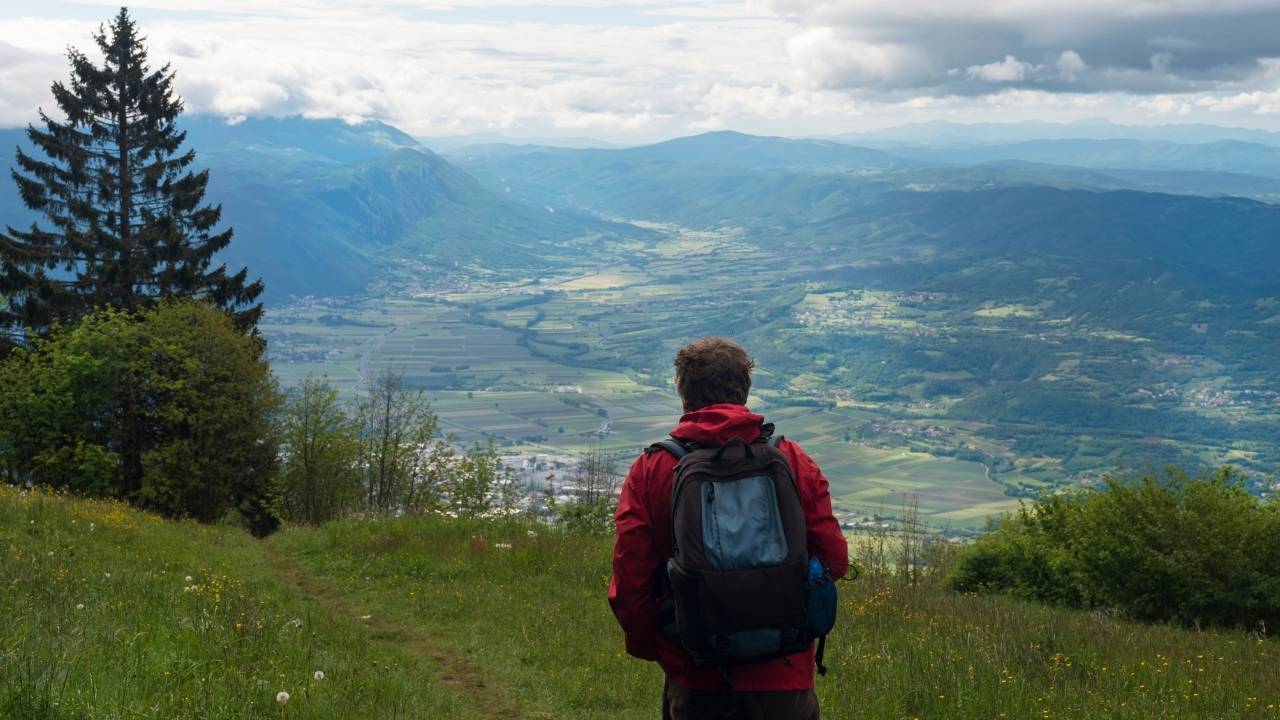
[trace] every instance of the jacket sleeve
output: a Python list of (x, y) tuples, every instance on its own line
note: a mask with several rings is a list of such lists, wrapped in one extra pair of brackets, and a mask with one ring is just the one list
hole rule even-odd
[(616, 535), (613, 557), (613, 573), (608, 592), (610, 606), (625, 635), (625, 645), (628, 653), (642, 659), (659, 660), (657, 618), (658, 608), (654, 583), (655, 573), (660, 562), (653, 545), (652, 528), (641, 484), (644, 480), (643, 466), (646, 456), (641, 456), (633, 465), (623, 484), (615, 517)]
[(818, 466), (797, 444), (788, 441), (792, 463), (802, 495), (807, 529), (807, 541), (810, 554), (817, 557), (829, 571), (833, 579), (842, 577), (848, 572), (848, 543), (833, 512), (828, 482)]

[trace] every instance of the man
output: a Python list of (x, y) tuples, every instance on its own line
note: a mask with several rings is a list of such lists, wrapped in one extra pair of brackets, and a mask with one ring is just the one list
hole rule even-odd
[[(658, 662), (666, 674), (662, 717), (677, 720), (700, 718), (747, 718), (763, 720), (809, 720), (818, 718), (818, 705), (814, 691), (815, 660), (813, 648), (780, 658), (732, 667), (732, 692), (726, 693), (726, 677), (715, 667), (696, 667), (681, 646), (658, 631), (660, 570), (673, 555), (671, 517), (673, 473), (678, 460), (672, 453), (650, 449), (636, 460), (624, 482), (615, 519), (616, 534), (609, 602), (625, 634), (626, 651), (635, 657)], [(729, 340), (713, 337), (688, 344), (675, 357), (676, 386), (685, 411), (671, 437), (702, 446), (719, 446), (735, 438), (750, 443), (761, 435), (764, 418), (746, 408), (754, 363), (742, 348)], [(804, 509), (808, 555), (818, 558), (835, 579), (844, 575), (848, 567), (847, 545), (832, 511), (827, 481), (815, 463), (797, 444), (783, 439), (777, 446), (790, 464)]]

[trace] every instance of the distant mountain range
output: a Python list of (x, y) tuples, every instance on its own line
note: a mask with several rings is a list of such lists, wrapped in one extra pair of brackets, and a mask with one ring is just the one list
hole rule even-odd
[(464, 147), (473, 147), (483, 145), (504, 145), (554, 147), (581, 149), (597, 148), (612, 149), (631, 146), (589, 137), (561, 136), (546, 136), (524, 137), (512, 136), (499, 133), (488, 132), (461, 135), (441, 136), (418, 136), (420, 143), (439, 153), (449, 153)]
[[(236, 237), (222, 258), (234, 267), (245, 266), (265, 279), (269, 302), (305, 295), (344, 295), (362, 291), (386, 268), (411, 257), (428, 265), (475, 261), (503, 265), (520, 264), (534, 267), (558, 252), (556, 245), (584, 234), (611, 231), (607, 221), (518, 203), (490, 190), (406, 134), (381, 122), (350, 124), (337, 120), (251, 119), (235, 124), (195, 115), (183, 120), (190, 146), (197, 150), (197, 162), (212, 169), (207, 200), (224, 205), (224, 222), (236, 229)], [(12, 183), (0, 183), (0, 223), (25, 226), (36, 218), (20, 202)], [(26, 143), (21, 129), (0, 129), (0, 165), (12, 166), (12, 148)]]
[[(299, 295), (340, 295), (360, 292), (384, 271), (410, 260), (428, 267), (467, 263), (533, 268), (555, 266), (570, 240), (604, 233), (645, 235), (610, 218), (649, 219), (701, 227), (744, 227), (782, 242), (820, 245), (848, 234), (850, 227), (894, 227), (895, 243), (917, 231), (926, 235), (1045, 235), (1044, 228), (1078, 228), (1080, 241), (1117, 220), (1179, 236), (1212, 231), (1219, 237), (1250, 238), (1249, 262), (1265, 260), (1266, 241), (1253, 239), (1272, 221), (1269, 207), (1206, 199), (1167, 200), (1159, 193), (1280, 200), (1280, 147), (1264, 143), (1272, 134), (1201, 126), (1126, 128), (1105, 123), (986, 125), (925, 124), (884, 131), (870, 139), (917, 142), (872, 148), (837, 142), (715, 132), (632, 148), (575, 148), (487, 143), (462, 147), (443, 158), (400, 130), (379, 122), (351, 124), (336, 120), (250, 119), (234, 124), (194, 115), (183, 120), (199, 162), (213, 169), (209, 200), (223, 204), (225, 219), (238, 233), (224, 259), (265, 277), (273, 303)], [(8, 182), (0, 185), (0, 222), (22, 226), (33, 220)], [(1147, 139), (1050, 138), (1008, 142), (1032, 131), (1050, 134), (1146, 132)], [(0, 165), (12, 165), (12, 147), (23, 142), (21, 129), (0, 129)], [(1190, 144), (1153, 137), (1207, 138), (1213, 135), (1251, 137)], [(1166, 221), (1180, 216), (1197, 220), (1185, 229)], [(966, 217), (983, 217), (985, 229), (974, 228)], [(939, 138), (966, 139), (968, 144), (939, 144)], [(1101, 191), (1140, 191), (1099, 197)]]
[(1017, 161), (1099, 169), (1131, 169), (1235, 173), (1274, 178), (1280, 177), (1280, 147), (1235, 140), (1225, 140), (1201, 144), (1192, 144), (1124, 139), (1104, 140), (1078, 139), (1055, 139), (1003, 144), (980, 144), (960, 146), (906, 146), (893, 148), (892, 155), (930, 164), (974, 164), (998, 161)]
[(863, 132), (852, 132), (828, 138), (859, 145), (937, 145), (1004, 144), (1035, 140), (1084, 139), (1103, 140), (1121, 139), (1196, 144), (1233, 140), (1280, 146), (1280, 133), (1246, 128), (1236, 128), (1202, 124), (1170, 124), (1143, 126), (1117, 124), (1104, 119), (1096, 118), (1069, 123), (1055, 123), (1036, 121), (1004, 123), (958, 123), (943, 121), (912, 123), (890, 128)]

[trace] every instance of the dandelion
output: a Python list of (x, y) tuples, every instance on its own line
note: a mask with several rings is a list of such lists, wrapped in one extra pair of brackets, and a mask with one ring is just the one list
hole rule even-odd
[(366, 615), (363, 615), (358, 618), (365, 621), (369, 621), (372, 617), (371, 613)]
[(189, 575), (185, 576), (184, 581), (185, 582), (189, 584), (193, 582), (193, 577)]
[(316, 670), (313, 675), (313, 678), (318, 681), (324, 679), (326, 674), (321, 670)]
[(76, 610), (79, 611), (83, 610), (85, 606), (84, 605), (83, 603), (78, 603), (76, 606)]
[(494, 547), (498, 549), (511, 549), (512, 545), (509, 543), (495, 543)]
[(104, 579), (110, 579), (111, 577), (111, 573), (107, 572), (105, 573), (104, 574)]
[(280, 704), (284, 704), (288, 702), (290, 698), (290, 696), (288, 692), (282, 690), (276, 694), (276, 701)]

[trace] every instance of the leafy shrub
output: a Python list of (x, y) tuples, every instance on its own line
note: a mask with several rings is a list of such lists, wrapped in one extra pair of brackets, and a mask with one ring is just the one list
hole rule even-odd
[(1178, 470), (1126, 480), (1108, 477), (1104, 488), (1046, 497), (1008, 517), (964, 552), (949, 582), (956, 591), (1005, 592), (1030, 599), (1080, 607), (1111, 608), (1138, 620), (1199, 625), (1275, 627), (1280, 618), (1280, 508), (1248, 494), (1239, 473), (1226, 467), (1213, 474), (1192, 478)]
[(616, 509), (616, 502), (600, 502), (593, 504), (580, 501), (573, 501), (554, 506), (555, 520), (568, 531), (602, 537), (611, 535), (614, 530), (614, 513)]
[(77, 323), (12, 354), (0, 369), (0, 467), (10, 482), (46, 485), (84, 495), (123, 499), (165, 515), (211, 522), (238, 508), (258, 533), (272, 530), (276, 523), (270, 507), (277, 462), (277, 444), (271, 422), (280, 400), (275, 383), (261, 354), (260, 341), (238, 332), (228, 314), (200, 302), (167, 302), (133, 314), (107, 309), (90, 314)]

